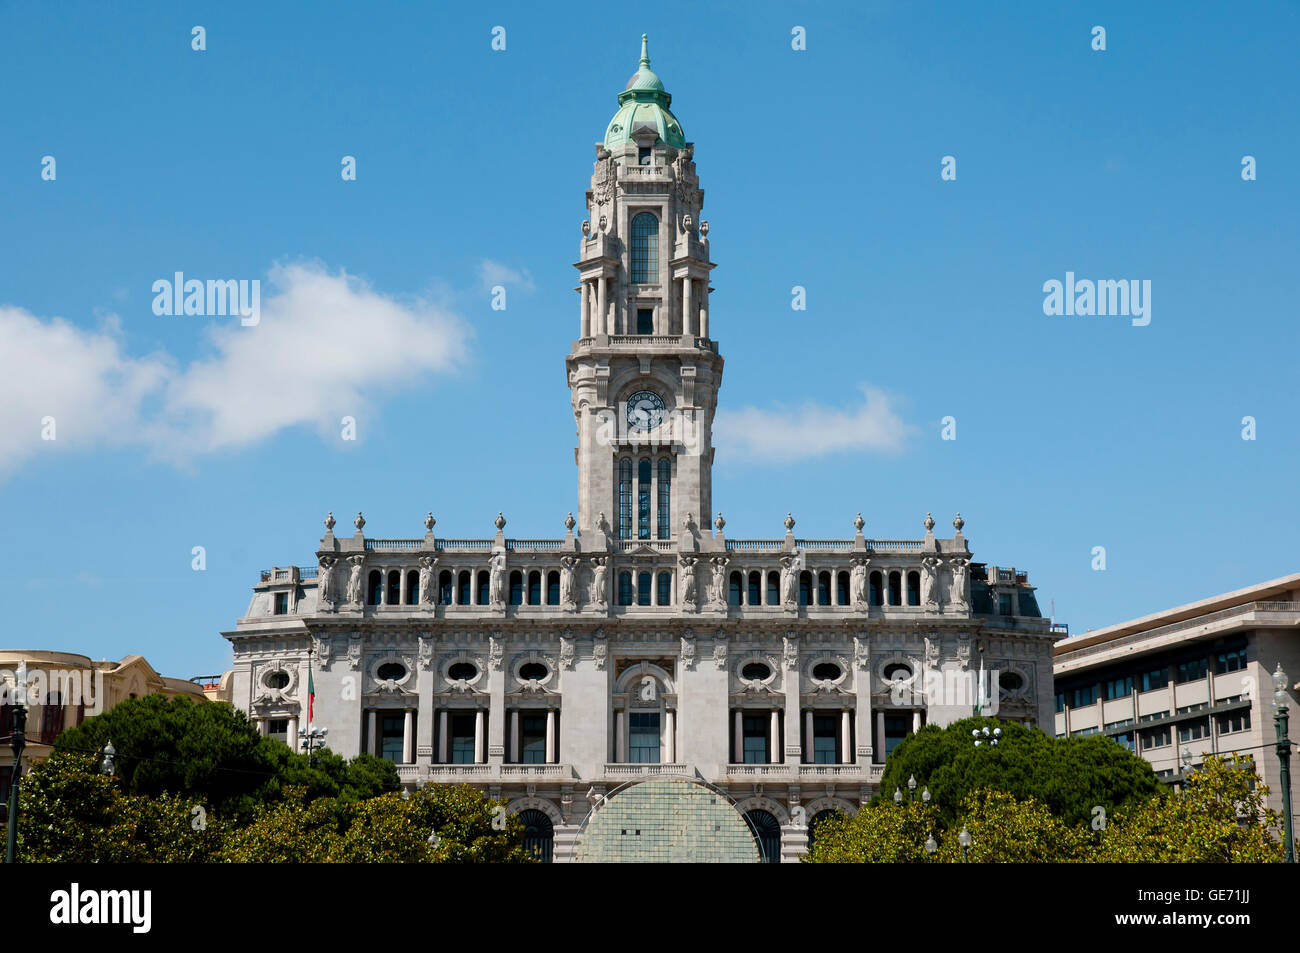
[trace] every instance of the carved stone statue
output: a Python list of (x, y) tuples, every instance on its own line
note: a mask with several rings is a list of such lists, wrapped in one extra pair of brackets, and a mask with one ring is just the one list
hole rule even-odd
[(331, 637), (325, 636), (313, 635), (312, 641), (313, 654), (320, 666), (321, 670), (328, 670), (331, 661), (333, 644)]
[(682, 568), (681, 575), (682, 602), (683, 606), (692, 609), (696, 607), (698, 598), (697, 593), (696, 568), (696, 558), (691, 556), (682, 556), (680, 562)]
[(922, 560), (921, 583), (921, 603), (928, 611), (938, 611), (940, 607), (940, 597), (938, 571), (942, 565), (942, 561), (936, 557), (930, 556)]
[(568, 611), (576, 610), (575, 578), (577, 558), (573, 556), (565, 556), (560, 559), (561, 565), (560, 598), (561, 605)]
[(850, 573), (850, 602), (857, 609), (865, 609), (868, 605), (867, 582), (868, 577), (867, 566), (868, 559), (854, 559)]
[(436, 592), (434, 580), (434, 567), (437, 562), (437, 557), (425, 556), (420, 559), (421, 570), (419, 574), (420, 602), (428, 607), (436, 604)]
[(427, 636), (422, 635), (418, 637), (418, 645), (417, 652), (419, 669), (427, 671), (432, 667), (435, 647), (435, 641), (433, 635)]
[(723, 555), (712, 559), (712, 579), (711, 604), (718, 608), (725, 608), (727, 604), (726, 579), (726, 569), (729, 559)]
[(569, 670), (573, 669), (576, 657), (575, 645), (574, 640), (571, 636), (563, 635), (560, 639), (559, 665), (562, 670)]
[(782, 556), (781, 561), (782, 566), (781, 573), (781, 605), (788, 608), (796, 607), (798, 602), (798, 591), (796, 561), (796, 556)]
[(490, 561), (489, 590), (489, 602), (494, 607), (504, 607), (506, 600), (505, 588), (506, 562), (506, 554), (502, 551), (494, 554)]
[(319, 561), (318, 580), (318, 606), (322, 609), (334, 609), (338, 600), (332, 571), (336, 561), (333, 556), (322, 556)]
[(363, 603), (363, 590), (362, 577), (364, 556), (352, 556), (350, 560), (350, 567), (347, 588), (347, 602), (351, 607), (359, 609)]
[(797, 633), (792, 631), (787, 635), (783, 637), (783, 658), (786, 668), (792, 670), (796, 668), (798, 664), (799, 648), (799, 638)]
[(717, 670), (722, 671), (726, 669), (727, 663), (727, 643), (725, 630), (721, 630), (714, 636), (713, 659)]
[(347, 653), (349, 667), (354, 670), (359, 670), (361, 665), (363, 642), (363, 638), (360, 632), (355, 631), (350, 634)]
[(854, 662), (858, 669), (864, 671), (869, 671), (870, 657), (869, 641), (867, 637), (863, 636), (854, 636)]
[(940, 642), (937, 636), (933, 638), (927, 635), (924, 639), (924, 669), (930, 670), (938, 667), (941, 651)]
[(956, 558), (951, 561), (951, 580), (949, 596), (950, 604), (956, 609), (964, 611), (970, 610), (970, 594), (969, 561), (963, 558)]
[(696, 642), (693, 635), (683, 635), (680, 641), (681, 645), (680, 654), (681, 664), (684, 670), (693, 670), (697, 660), (696, 651)]
[(498, 633), (489, 637), (489, 654), (488, 659), (489, 667), (495, 671), (499, 671), (503, 665), (504, 647), (503, 640)]
[(608, 603), (607, 590), (607, 557), (593, 557), (592, 561), (593, 567), (593, 577), (590, 590), (590, 603), (603, 608)]
[(605, 670), (608, 655), (608, 650), (606, 640), (602, 637), (597, 637), (594, 642), (593, 653), (593, 657), (596, 670)]

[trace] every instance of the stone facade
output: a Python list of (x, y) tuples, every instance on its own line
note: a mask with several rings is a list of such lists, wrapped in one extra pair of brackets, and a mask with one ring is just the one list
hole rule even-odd
[(405, 783), (471, 782), (553, 829), (555, 860), (571, 859), (583, 821), (614, 787), (659, 776), (701, 780), (781, 828), (763, 849), (770, 859), (794, 859), (805, 849), (809, 824), (824, 810), (852, 811), (877, 788), (887, 749), (924, 722), (944, 723), (973, 714), (984, 670), (983, 711), (1034, 725), (1051, 715), (1053, 635), (1024, 573), (975, 563), (958, 515), (952, 536), (938, 537), (928, 513), (921, 539), (869, 539), (859, 514), (851, 538), (803, 539), (787, 513), (783, 537), (730, 540), (721, 513), (711, 520), (712, 423), (724, 366), (709, 316), (711, 256), (692, 144), (686, 143), (643, 46), (642, 60), (597, 151), (578, 258), (580, 331), (566, 359), (577, 436), (578, 500), (562, 538), (510, 539), (498, 514), (495, 537), (439, 538), (429, 513), (422, 538), (367, 538), (360, 513), (353, 534), (336, 536), (331, 513), (313, 566), (266, 570), (246, 615), (226, 636), (233, 644), (232, 700), (264, 724), (287, 722), (291, 744), (305, 711), (308, 657), (314, 666), (317, 726), (328, 726), (330, 748), (349, 757), (365, 750), (393, 758)]

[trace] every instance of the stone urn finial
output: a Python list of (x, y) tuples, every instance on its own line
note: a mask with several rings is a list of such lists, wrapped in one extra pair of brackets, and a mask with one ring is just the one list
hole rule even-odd
[(927, 532), (932, 532), (935, 522), (929, 512), (926, 517), (923, 524)]
[(366, 522), (360, 510), (354, 520), (354, 524), (359, 534), (363, 529)]
[(714, 522), (714, 524), (718, 532), (721, 533), (725, 526), (726, 522), (721, 513), (719, 512)]
[(494, 525), (499, 532), (503, 531), (506, 521), (501, 511), (499, 511), (497, 516), (494, 521)]
[(432, 516), (432, 512), (429, 511), (424, 521), (426, 531), (431, 533), (436, 522), (435, 518)]
[(331, 510), (324, 521), (324, 524), (328, 532), (332, 533), (333, 528), (336, 524), (336, 523)]
[(788, 512), (783, 524), (788, 532), (792, 532), (796, 522), (792, 515)]
[(583, 220), (581, 227), (582, 233), (585, 237), (589, 237), (591, 229), (591, 222), (588, 220)]
[(853, 522), (854, 527), (858, 533), (861, 533), (865, 525), (865, 522), (860, 512), (859, 512)]
[(960, 534), (964, 526), (964, 521), (958, 512), (953, 522), (956, 532)]
[(709, 230), (709, 224), (707, 220), (702, 220), (700, 223), (700, 234), (705, 237), (707, 237)]
[(571, 512), (569, 512), (564, 522), (566, 528), (570, 533), (575, 528), (576, 522)]

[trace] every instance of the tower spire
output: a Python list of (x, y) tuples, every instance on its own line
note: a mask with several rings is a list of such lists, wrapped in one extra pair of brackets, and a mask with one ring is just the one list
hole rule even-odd
[(639, 66), (645, 68), (649, 68), (650, 64), (650, 60), (648, 54), (648, 47), (647, 34), (643, 33), (641, 39), (641, 52)]

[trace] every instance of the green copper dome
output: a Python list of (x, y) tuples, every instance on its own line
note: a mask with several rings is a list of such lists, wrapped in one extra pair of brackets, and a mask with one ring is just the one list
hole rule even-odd
[(641, 56), (637, 72), (629, 79), (624, 91), (618, 95), (619, 109), (608, 126), (604, 141), (608, 149), (634, 142), (632, 134), (637, 127), (648, 124), (657, 130), (658, 139), (678, 149), (685, 145), (685, 138), (679, 122), (669, 109), (672, 97), (664, 89), (663, 83), (651, 69), (648, 53), (647, 37), (643, 33)]

